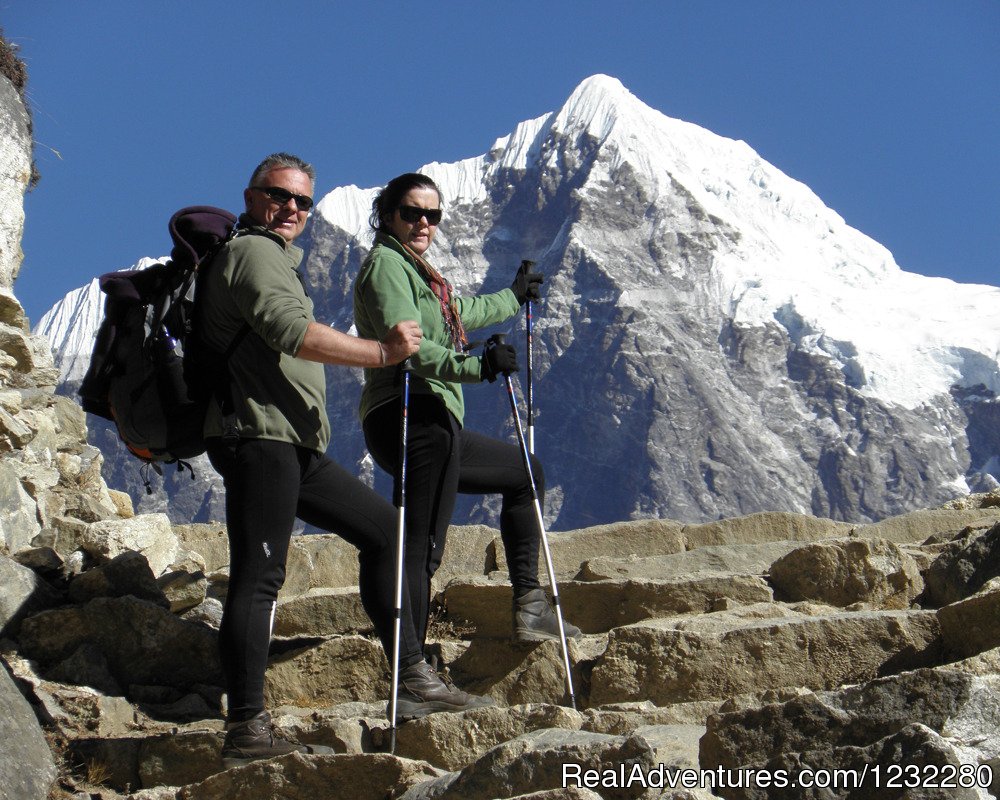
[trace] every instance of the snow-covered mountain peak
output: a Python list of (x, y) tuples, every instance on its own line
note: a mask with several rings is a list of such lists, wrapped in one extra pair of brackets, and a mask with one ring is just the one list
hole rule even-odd
[[(511, 170), (523, 173), (536, 169), (563, 176), (582, 171), (578, 194), (600, 205), (622, 169), (631, 174), (651, 205), (645, 214), (670, 235), (709, 236), (714, 243), (709, 275), (692, 273), (693, 263), (663, 263), (660, 272), (618, 272), (612, 277), (624, 306), (648, 305), (654, 296), (665, 298), (662, 287), (668, 273), (708, 287), (699, 295), (708, 313), (723, 315), (737, 325), (755, 327), (779, 325), (798, 346), (832, 360), (862, 393), (911, 409), (975, 378), (992, 390), (1000, 392), (1000, 374), (963, 365), (971, 360), (955, 352), (990, 352), (989, 338), (1000, 335), (1000, 289), (989, 287), (970, 291), (949, 281), (934, 281), (902, 272), (887, 248), (850, 226), (806, 185), (764, 160), (749, 145), (667, 116), (643, 103), (613, 76), (593, 75), (580, 83), (558, 110), (521, 123), (483, 154), (450, 164), (435, 162), (419, 167), (440, 185), (449, 213), (490, 203), (500, 173)], [(321, 200), (317, 210), (332, 224), (367, 243), (367, 217), (375, 189), (337, 188)], [(567, 218), (565, 235), (599, 264), (614, 264), (631, 243), (604, 227), (594, 230)], [(928, 302), (945, 316), (938, 325), (924, 326)], [(521, 235), (518, 231), (494, 228), (488, 234), (496, 241)], [(442, 226), (440, 243), (448, 243), (451, 233), (447, 220)]]
[[(77, 381), (82, 379), (87, 369), (97, 331), (103, 316), (104, 296), (100, 290), (99, 279), (95, 277), (86, 285), (72, 291), (42, 316), (35, 326), (34, 332), (47, 338), (51, 344), (55, 362), (60, 371), (62, 381)], [(144, 269), (167, 259), (143, 257), (134, 265), (125, 269), (133, 270)]]
[(553, 120), (553, 128), (567, 132), (584, 128), (601, 141), (620, 123), (629, 128), (635, 117), (641, 117), (649, 109), (630, 93), (618, 79), (601, 74), (584, 79), (573, 91)]
[[(520, 257), (536, 258), (547, 277), (538, 313), (536, 360), (547, 477), (551, 476), (545, 512), (572, 526), (652, 514), (693, 521), (777, 507), (851, 519), (868, 519), (947, 499), (964, 486), (995, 486), (1000, 408), (1000, 288), (966, 285), (904, 272), (886, 248), (849, 225), (807, 186), (766, 161), (747, 144), (665, 115), (643, 103), (614, 78), (600, 74), (583, 81), (559, 108), (519, 124), (482, 154), (454, 162), (413, 165), (441, 186), (446, 214), (430, 257), (463, 294), (504, 285)], [(349, 328), (351, 283), (371, 238), (368, 219), (376, 189), (337, 187), (320, 200), (303, 245), (318, 318)], [(67, 380), (81, 376), (103, 304), (94, 284), (71, 294), (38, 325), (51, 339)], [(329, 370), (329, 406), (343, 463), (357, 463), (365, 451), (356, 429), (358, 376), (349, 370)], [(503, 415), (469, 386), (471, 427), (502, 434)]]
[(554, 114), (550, 113), (518, 124), (511, 134), (498, 138), (487, 154), (489, 163), (493, 163), (502, 168), (525, 169), (536, 162), (540, 151), (541, 144), (551, 127)]
[(352, 235), (360, 238), (368, 228), (368, 216), (376, 189), (362, 189), (352, 184), (344, 187), (337, 187), (322, 197), (315, 207), (315, 213), (321, 215), (325, 220)]

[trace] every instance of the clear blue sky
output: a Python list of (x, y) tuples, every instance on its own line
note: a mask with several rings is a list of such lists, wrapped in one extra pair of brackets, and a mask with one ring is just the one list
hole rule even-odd
[(968, 282), (1000, 284), (1000, 3), (995, 0), (869, 0), (758, 2), (575, 0), (398, 2), (313, 0), (290, 2), (0, 0), (0, 24), (27, 64), (41, 182), (26, 202), (25, 261), (14, 290), (34, 322), (65, 293), (99, 274), (169, 250), (166, 222), (184, 204), (213, 204), (240, 211), (241, 190), (258, 159), (275, 150), (290, 150), (312, 161), (318, 169), (317, 195), (340, 185), (372, 186), (431, 161), (448, 162), (480, 154), (520, 121), (557, 109), (581, 80), (595, 72), (616, 76), (639, 98), (662, 112), (747, 143), (778, 168), (806, 184), (855, 227), (887, 246), (904, 269)]

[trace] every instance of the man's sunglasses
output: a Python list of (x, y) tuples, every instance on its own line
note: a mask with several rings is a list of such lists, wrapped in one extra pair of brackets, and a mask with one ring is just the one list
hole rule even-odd
[(401, 219), (405, 222), (411, 224), (415, 224), (419, 222), (422, 217), (426, 217), (428, 224), (432, 226), (438, 225), (442, 218), (442, 209), (429, 209), (406, 205), (400, 205), (398, 211)]
[(279, 205), (285, 205), (289, 200), (294, 199), (298, 210), (303, 211), (309, 211), (312, 207), (314, 203), (313, 198), (302, 195), (294, 194), (280, 187), (271, 187), (253, 186), (249, 188), (258, 190), (262, 192)]

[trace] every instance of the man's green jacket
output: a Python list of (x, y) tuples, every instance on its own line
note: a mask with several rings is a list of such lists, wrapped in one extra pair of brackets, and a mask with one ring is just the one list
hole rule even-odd
[[(236, 431), (241, 438), (268, 439), (290, 443), (324, 453), (330, 440), (330, 427), (326, 411), (326, 384), (323, 364), (296, 358), (309, 324), (314, 321), (312, 302), (307, 296), (297, 270), (303, 256), (302, 250), (262, 227), (251, 225), (244, 215), (239, 224), (247, 230), (224, 246), (209, 266), (198, 296), (198, 321), (202, 337), (215, 349), (224, 353), (246, 322), (253, 333), (244, 337), (229, 360), (230, 383), (235, 409)], [(205, 436), (221, 436), (224, 428), (220, 410), (214, 403), (206, 419)]]

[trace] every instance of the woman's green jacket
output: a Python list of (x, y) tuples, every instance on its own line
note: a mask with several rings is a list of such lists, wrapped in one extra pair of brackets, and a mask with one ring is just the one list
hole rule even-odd
[[(464, 400), (461, 384), (481, 381), (481, 357), (455, 351), (438, 299), (420, 270), (394, 237), (379, 232), (354, 284), (354, 315), (358, 336), (381, 340), (392, 326), (402, 321), (417, 320), (424, 334), (419, 351), (409, 358), (416, 380), (411, 382), (411, 393), (437, 395), (461, 424), (464, 418)], [(505, 289), (498, 292), (466, 298), (456, 297), (456, 304), (464, 326), (469, 331), (506, 321), (518, 312), (519, 304), (512, 290)], [(398, 397), (401, 391), (397, 367), (366, 369), (359, 412), (362, 419), (373, 409)]]

